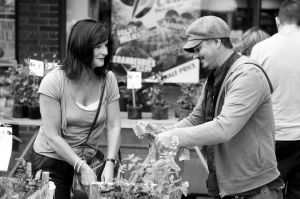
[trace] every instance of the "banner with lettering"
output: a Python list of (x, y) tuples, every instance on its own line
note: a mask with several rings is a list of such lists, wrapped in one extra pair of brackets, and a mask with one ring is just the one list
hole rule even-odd
[(14, 59), (16, 58), (15, 53), (15, 39), (16, 41), (15, 34), (15, 1), (13, 0), (1, 0), (0, 3), (0, 61), (3, 60), (9, 60)]
[(113, 65), (113, 70), (124, 74), (128, 71), (141, 71), (143, 79), (147, 82), (152, 82), (153, 73), (161, 72), (166, 77), (164, 82), (185, 83), (195, 83), (195, 79), (199, 80), (199, 63), (192, 61), (192, 54), (184, 52), (182, 49), (187, 40), (185, 32), (188, 26), (196, 19), (200, 16), (200, 11), (201, 1), (197, 0), (112, 0), (112, 37), (113, 55), (112, 59)]

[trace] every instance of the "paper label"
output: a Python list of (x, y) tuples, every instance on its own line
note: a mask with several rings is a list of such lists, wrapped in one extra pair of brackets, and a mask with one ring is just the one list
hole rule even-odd
[(140, 89), (142, 86), (141, 81), (142, 83), (142, 77), (141, 72), (134, 72), (130, 71), (128, 72), (127, 73), (127, 88), (130, 89)]
[(10, 159), (12, 150), (12, 127), (0, 127), (0, 155), (1, 159), (0, 164), (0, 171), (7, 171), (8, 169)]
[(43, 77), (44, 75), (44, 62), (42, 61), (31, 59), (29, 61), (29, 67), (30, 73), (31, 75)]

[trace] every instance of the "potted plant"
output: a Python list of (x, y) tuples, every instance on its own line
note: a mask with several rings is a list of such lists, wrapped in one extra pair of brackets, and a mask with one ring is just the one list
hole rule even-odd
[(28, 108), (28, 117), (31, 119), (39, 119), (41, 118), (39, 104), (39, 96), (38, 91), (40, 80), (41, 80), (40, 77), (29, 76), (28, 79), (28, 85), (25, 91), (26, 99), (25, 103)]
[(142, 119), (142, 105), (136, 102), (138, 102), (138, 101), (136, 97), (136, 90), (134, 89), (130, 89), (131, 91), (129, 95), (129, 99), (128, 101), (129, 103), (127, 105), (128, 119)]
[(20, 118), (28, 116), (27, 115), (27, 110), (25, 104), (24, 104), (27, 99), (26, 92), (29, 83), (28, 79), (29, 71), (29, 67), (21, 65), (16, 65), (12, 67), (10, 67), (8, 71), (10, 75), (9, 82), (10, 83), (9, 88), (11, 94), (14, 102), (13, 105), (12, 116), (16, 118)]
[(126, 109), (122, 111), (127, 111), (128, 115), (128, 119), (141, 119), (142, 117), (142, 106), (139, 101), (140, 101), (136, 93), (136, 90), (132, 89), (127, 89), (126, 85), (121, 85), (123, 86), (119, 86), (120, 98), (119, 102), (120, 104), (120, 109), (122, 112), (121, 107), (121, 106), (124, 107), (125, 105)]
[(169, 107), (167, 103), (163, 98), (164, 91), (161, 85), (155, 85), (152, 87), (150, 87), (144, 90), (145, 94), (146, 92), (148, 96), (148, 100), (146, 101), (147, 105), (151, 106), (152, 118), (153, 119), (161, 120), (162, 119), (168, 119), (168, 109)]
[(181, 120), (189, 115), (192, 111), (196, 104), (195, 100), (196, 92), (196, 86), (193, 84), (181, 84), (181, 94), (176, 102), (175, 114), (175, 118), (176, 116)]
[(158, 81), (158, 83), (154, 84), (154, 85), (143, 90), (143, 94), (144, 93), (147, 95), (146, 104), (150, 106), (151, 108), (152, 115), (152, 119), (158, 119), (156, 120), (164, 119), (168, 119), (168, 110), (169, 106), (166, 100), (164, 100), (164, 96), (165, 92), (163, 86), (163, 78), (162, 74), (155, 74), (155, 77)]

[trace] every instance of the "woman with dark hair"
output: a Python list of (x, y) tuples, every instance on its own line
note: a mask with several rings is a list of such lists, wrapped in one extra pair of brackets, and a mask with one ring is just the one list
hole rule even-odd
[(67, 54), (63, 66), (52, 71), (45, 76), (42, 81), (39, 89), (40, 99), (40, 108), (42, 119), (42, 123), (37, 137), (34, 143), (32, 157), (32, 162), (33, 172), (41, 169), (44, 171), (49, 171), (51, 179), (56, 184), (55, 199), (65, 199), (70, 198), (70, 190), (72, 183), (74, 171), (80, 173), (83, 185), (88, 185), (92, 182), (97, 180), (95, 173), (79, 156), (87, 137), (98, 107), (102, 86), (105, 81), (105, 87), (103, 91), (103, 98), (99, 115), (95, 125), (88, 140), (85, 152), (93, 154), (98, 147), (99, 143), (99, 137), (106, 128), (107, 132), (107, 157), (105, 166), (100, 180), (108, 182), (113, 180), (115, 159), (117, 155), (120, 144), (120, 127), (119, 92), (116, 79), (112, 72), (106, 73), (106, 66), (104, 59), (108, 53), (107, 45), (109, 33), (106, 26), (94, 20), (88, 19), (84, 19), (79, 21), (73, 26), (69, 36), (67, 48)]

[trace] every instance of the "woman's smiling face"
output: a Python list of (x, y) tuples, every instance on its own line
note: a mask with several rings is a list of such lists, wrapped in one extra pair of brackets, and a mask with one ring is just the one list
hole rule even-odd
[(97, 45), (93, 50), (93, 56), (92, 67), (93, 69), (97, 67), (101, 67), (104, 66), (104, 59), (108, 53), (108, 51), (107, 47), (108, 41), (106, 41), (102, 43)]

